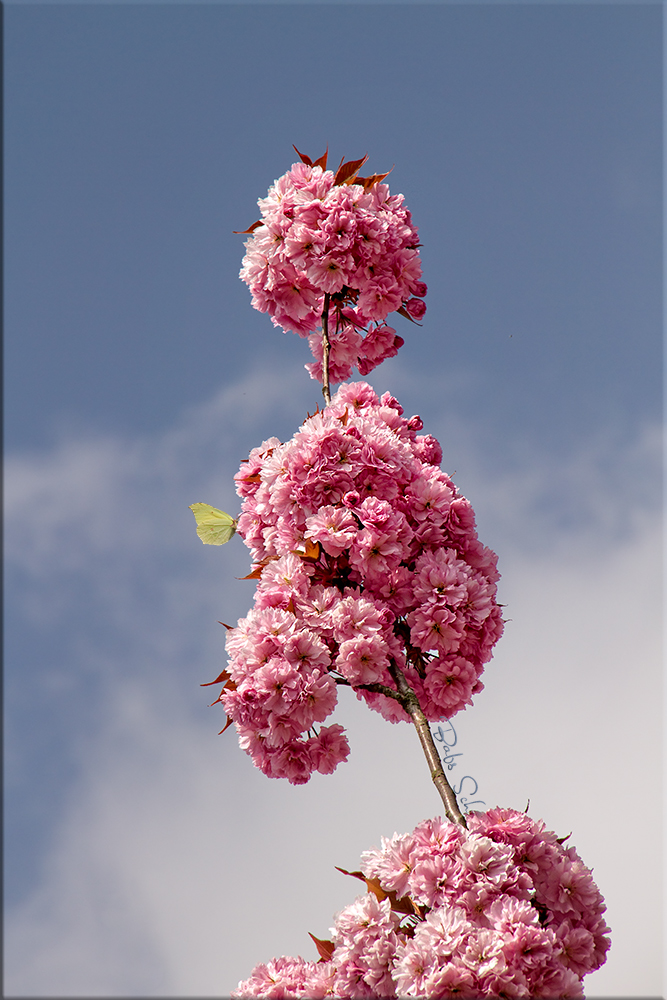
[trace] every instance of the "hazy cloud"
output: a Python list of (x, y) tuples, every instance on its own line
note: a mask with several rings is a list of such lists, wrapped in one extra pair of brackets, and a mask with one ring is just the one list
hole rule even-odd
[[(9, 457), (6, 482), (7, 556), (13, 628), (35, 631), (52, 653), (29, 681), (47, 684), (38, 709), (46, 723), (67, 703), (73, 770), (38, 859), (14, 846), (7, 863), (37, 869), (6, 918), (6, 993), (16, 996), (225, 996), (256, 963), (283, 952), (315, 957), (307, 931), (326, 937), (334, 913), (358, 893), (332, 866), (355, 867), (362, 850), (436, 812), (439, 805), (409, 728), (389, 725), (342, 692), (337, 716), (349, 727), (353, 755), (336, 773), (298, 788), (260, 776), (237, 747), (232, 730), (218, 739), (220, 708), (207, 710), (200, 682), (214, 677), (222, 663), (224, 635), (216, 620), (234, 620), (251, 605), (251, 584), (238, 582), (249, 562), (240, 540), (219, 551), (200, 546), (188, 504), (201, 499), (237, 512), (231, 478), (241, 458), (273, 428), (284, 439), (299, 425), (316, 394), (299, 375), (259, 373), (190, 412), (165, 435), (134, 440), (67, 438), (49, 453)], [(456, 444), (457, 480), (478, 509), (482, 539), (500, 552), (508, 626), (474, 709), (455, 720), (462, 755), (451, 779), (472, 775), (486, 804), (525, 807), (572, 840), (594, 871), (608, 903), (614, 943), (607, 967), (587, 981), (589, 996), (660, 993), (659, 773), (660, 581), (656, 430), (649, 427), (637, 441), (582, 440), (579, 453), (562, 457), (522, 453), (520, 443), (493, 462), (477, 428), (460, 426), (432, 387), (421, 385), (419, 407), (430, 431)], [(8, 781), (16, 796), (36, 796), (29, 745), (19, 723), (25, 710), (20, 681), (11, 681)], [(643, 849), (633, 855), (632, 871), (620, 863), (632, 828), (641, 828)], [(399, 396), (417, 395), (406, 375)]]

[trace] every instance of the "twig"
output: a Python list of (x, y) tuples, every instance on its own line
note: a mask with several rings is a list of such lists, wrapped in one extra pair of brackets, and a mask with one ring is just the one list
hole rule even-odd
[(331, 403), (331, 397), (329, 379), (329, 362), (330, 344), (328, 332), (329, 305), (330, 303), (330, 293), (325, 293), (324, 298), (324, 306), (322, 316), (322, 338), (323, 356), (322, 361), (323, 383), (322, 392), (327, 405)]
[(389, 671), (396, 684), (403, 706), (410, 716), (417, 731), (431, 774), (432, 779), (442, 799), (447, 817), (453, 822), (467, 828), (466, 820), (459, 808), (454, 792), (446, 778), (431, 732), (428, 722), (418, 700), (417, 696), (396, 664), (392, 659), (389, 667)]
[(353, 685), (345, 678), (334, 677), (336, 684), (349, 686), (353, 686), (355, 690), (359, 689), (382, 694), (399, 702), (403, 707), (404, 699), (398, 692), (387, 686), (379, 683), (373, 683)]

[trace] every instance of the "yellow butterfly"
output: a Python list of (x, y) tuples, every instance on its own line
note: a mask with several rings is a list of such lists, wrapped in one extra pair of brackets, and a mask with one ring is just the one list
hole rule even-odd
[(204, 544), (221, 545), (227, 543), (236, 531), (237, 521), (228, 514), (205, 503), (195, 503), (189, 506), (194, 514), (197, 526), (197, 533)]

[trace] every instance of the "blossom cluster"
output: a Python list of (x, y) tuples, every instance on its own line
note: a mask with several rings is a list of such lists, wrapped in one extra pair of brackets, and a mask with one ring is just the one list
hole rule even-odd
[(354, 365), (364, 376), (385, 359), (395, 354), (404, 341), (384, 321), (389, 313), (398, 310), (413, 320), (420, 320), (426, 309), (423, 299), (428, 287), (423, 283), (418, 248), (418, 234), (401, 195), (390, 195), (388, 186), (374, 178), (357, 178), (355, 170), (333, 172), (308, 161), (296, 164), (270, 187), (267, 197), (258, 201), (262, 216), (247, 241), (240, 276), (250, 287), (253, 307), (270, 314), (275, 325), (308, 338), (316, 362), (306, 366), (312, 377), (322, 380), (322, 334), (314, 332), (320, 327), (326, 302), (330, 303), (327, 321), (332, 348), (330, 375), (334, 383), (349, 379)]
[(235, 477), (243, 503), (237, 529), (252, 553), (258, 582), (253, 610), (227, 633), (228, 681), (219, 699), (239, 732), (240, 744), (265, 774), (303, 784), (315, 770), (329, 774), (350, 752), (343, 728), (337, 724), (316, 729), (335, 710), (338, 684), (346, 684), (391, 722), (408, 721), (408, 714), (392, 693), (397, 690), (396, 668), (403, 673), (429, 721), (440, 721), (461, 711), (483, 687), (480, 677), (504, 626), (496, 595), (496, 556), (478, 540), (472, 506), (439, 467), (443, 452), (434, 437), (417, 433), (424, 427), (419, 417), (405, 418), (400, 404), (386, 392), (381, 398), (364, 382), (343, 385), (325, 410), (309, 417), (286, 445), (273, 437), (254, 450)]
[(603, 964), (609, 945), (609, 930), (602, 915), (606, 907), (591, 874), (574, 849), (545, 829), (544, 824), (512, 809), (496, 809), (468, 815), (468, 830), (438, 818), (420, 823), (412, 833), (382, 840), (382, 848), (362, 855), (362, 874), (370, 892), (337, 914), (331, 942), (318, 942), (321, 959), (316, 963), (297, 958), (282, 958), (257, 966), (247, 980), (240, 983), (234, 997), (349, 997), (583, 997), (582, 978)]

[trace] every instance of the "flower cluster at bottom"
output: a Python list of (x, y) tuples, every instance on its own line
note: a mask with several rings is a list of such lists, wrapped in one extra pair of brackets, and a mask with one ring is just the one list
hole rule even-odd
[(583, 997), (582, 977), (602, 965), (610, 945), (603, 898), (577, 852), (524, 813), (498, 808), (468, 815), (468, 830), (438, 818), (420, 823), (412, 833), (382, 840), (382, 848), (362, 855), (363, 872), (350, 873), (366, 882), (369, 892), (337, 915), (331, 941), (316, 941), (321, 958), (317, 963), (284, 956), (256, 967), (249, 979), (240, 983), (234, 997), (499, 997)]

